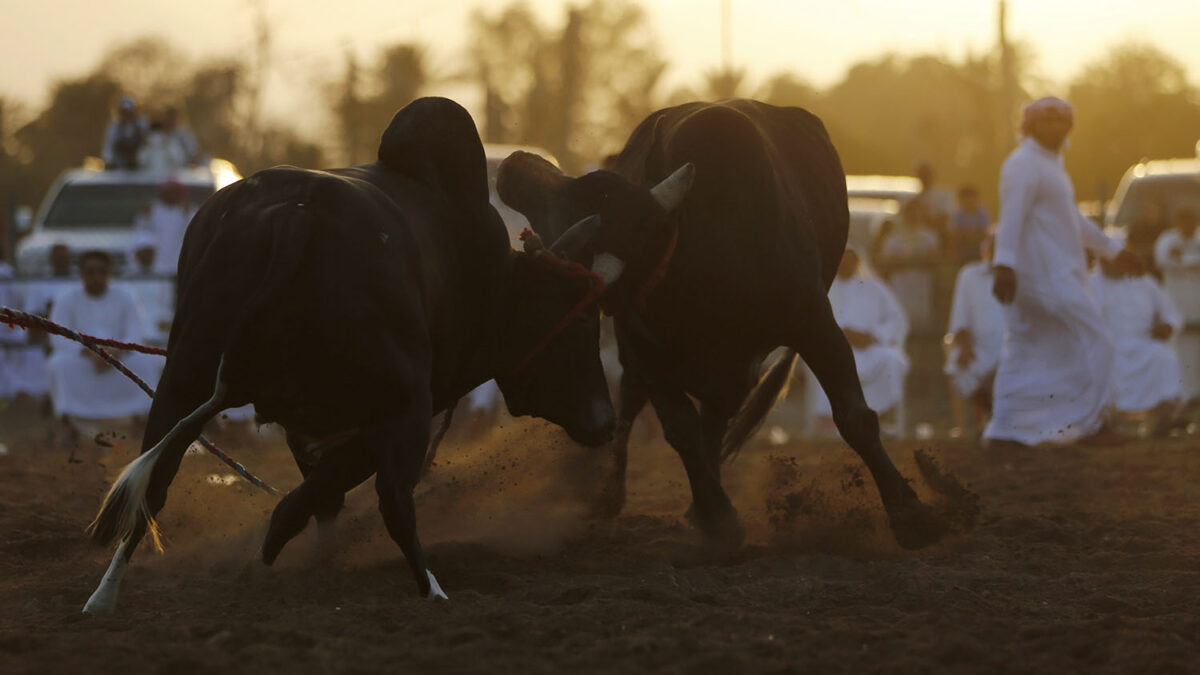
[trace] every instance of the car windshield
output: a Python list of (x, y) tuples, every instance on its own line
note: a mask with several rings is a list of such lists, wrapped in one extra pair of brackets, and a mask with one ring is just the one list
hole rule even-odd
[[(89, 184), (66, 184), (52, 202), (46, 217), (45, 226), (53, 228), (68, 228), (93, 227), (97, 228), (132, 227), (135, 219), (142, 207), (153, 202), (157, 195), (157, 184)], [(189, 201), (197, 206), (213, 194), (213, 187), (192, 185), (187, 187)]]
[(1113, 224), (1121, 226), (1154, 225), (1166, 226), (1179, 209), (1186, 206), (1200, 213), (1200, 174), (1180, 174), (1172, 176), (1158, 176), (1134, 181), (1130, 183), (1117, 211)]

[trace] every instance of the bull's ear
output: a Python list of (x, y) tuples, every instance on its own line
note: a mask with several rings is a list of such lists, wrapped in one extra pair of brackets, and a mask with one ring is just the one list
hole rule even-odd
[(550, 226), (548, 215), (551, 201), (564, 189), (569, 180), (556, 166), (538, 155), (522, 151), (516, 151), (507, 157), (498, 168), (496, 187), (498, 196), (505, 204), (526, 216), (535, 232), (548, 241), (555, 239), (553, 232), (547, 231)]

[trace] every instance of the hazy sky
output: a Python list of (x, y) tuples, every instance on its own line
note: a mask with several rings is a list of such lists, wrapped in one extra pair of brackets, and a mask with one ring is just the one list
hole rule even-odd
[[(905, 53), (931, 51), (958, 58), (968, 51), (983, 51), (995, 41), (995, 0), (732, 0), (733, 52), (735, 63), (748, 69), (753, 83), (783, 68), (794, 69), (818, 85), (830, 85), (852, 62), (890, 50)], [(194, 57), (247, 53), (251, 43), (254, 0), (0, 0), (0, 94), (16, 97), (40, 106), (52, 79), (87, 71), (109, 46), (146, 34), (162, 34)], [(474, 7), (499, 8), (508, 3), (473, 0), (263, 0), (273, 29), (273, 71), (268, 106), (275, 115), (289, 115), (315, 101), (307, 95), (318, 81), (340, 72), (347, 48), (368, 59), (379, 45), (404, 40), (420, 40), (429, 46), (436, 71), (452, 73), (465, 38), (465, 19)], [(1193, 82), (1200, 79), (1200, 0), (1009, 0), (1010, 34), (1035, 45), (1041, 74), (1060, 83), (1116, 41), (1132, 37), (1151, 41), (1187, 65)], [(706, 70), (720, 65), (720, 0), (644, 0), (665, 56), (673, 63), (666, 77), (670, 86), (693, 82)], [(564, 0), (529, 0), (545, 18), (560, 24)], [(459, 87), (459, 96), (473, 95)]]

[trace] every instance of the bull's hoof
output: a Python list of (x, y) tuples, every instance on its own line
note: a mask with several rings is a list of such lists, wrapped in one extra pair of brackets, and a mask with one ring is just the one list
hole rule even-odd
[(623, 509), (626, 499), (626, 488), (623, 476), (618, 477), (614, 476), (606, 479), (604, 485), (593, 501), (591, 512), (592, 517), (603, 520), (611, 520), (619, 516)]
[(948, 525), (928, 505), (915, 500), (911, 503), (889, 510), (889, 524), (896, 539), (901, 547), (910, 550), (920, 549), (936, 543), (944, 537), (948, 530)]
[(694, 526), (698, 528), (704, 536), (707, 547), (720, 552), (731, 552), (739, 550), (745, 541), (745, 531), (736, 510), (731, 507), (721, 515), (708, 519), (698, 518), (694, 503), (685, 514), (685, 518)]

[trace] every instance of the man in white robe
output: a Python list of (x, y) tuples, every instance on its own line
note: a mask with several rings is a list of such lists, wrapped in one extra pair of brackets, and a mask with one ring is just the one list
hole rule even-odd
[[(828, 294), (835, 318), (852, 348), (859, 377), (867, 404), (882, 417), (895, 410), (903, 400), (905, 379), (909, 368), (909, 361), (903, 349), (909, 326), (907, 319), (897, 299), (887, 285), (877, 279), (861, 264), (858, 252), (853, 248), (847, 248)], [(816, 414), (823, 419), (833, 417), (829, 401), (819, 386), (813, 386)]]
[(983, 436), (994, 448), (1009, 443), (1024, 445), (1071, 442), (1095, 435), (1104, 427), (1112, 398), (1114, 350), (1107, 327), (1090, 292), (1084, 249), (1090, 249), (1103, 259), (1118, 257), (1131, 266), (1140, 266), (1137, 256), (1103, 234), (1099, 227), (1079, 212), (1070, 180), (1064, 168), (1060, 152), (1073, 123), (1073, 110), (1063, 99), (1044, 98), (1026, 105), (1022, 127), (1024, 138), (1003, 165), (1000, 183), (1000, 212), (993, 266), (995, 296), (1004, 306), (1005, 336), (994, 386), (993, 416)]
[(121, 285), (133, 294), (146, 321), (144, 337), (147, 344), (166, 347), (173, 318), (175, 302), (175, 281), (171, 278), (165, 278), (154, 274), (155, 251), (153, 241), (145, 231), (135, 233), (132, 245), (132, 258), (135, 263), (131, 276), (122, 279)]
[(1163, 287), (1179, 310), (1183, 320), (1183, 328), (1175, 338), (1175, 348), (1180, 360), (1183, 373), (1185, 396), (1190, 400), (1200, 396), (1200, 220), (1191, 208), (1183, 207), (1178, 210), (1174, 217), (1174, 226), (1161, 234), (1155, 245), (1155, 262), (1163, 277)]
[[(145, 415), (149, 410), (151, 399), (135, 384), (82, 345), (67, 338), (52, 335), (51, 341), (53, 350), (49, 363), (50, 391), (55, 413), (74, 427), (89, 426), (95, 421)], [(107, 253), (90, 251), (80, 257), (80, 273), (83, 283), (69, 290), (56, 300), (50, 317), (52, 321), (86, 334), (128, 342), (138, 342), (143, 338), (144, 323), (134, 297), (125, 289), (110, 286), (112, 262)], [(161, 366), (161, 358), (134, 352), (117, 352), (116, 357), (154, 388)]]
[(146, 212), (138, 217), (135, 223), (135, 237), (153, 243), (154, 253), (153, 274), (173, 276), (177, 273), (179, 255), (187, 228), (196, 211), (195, 207), (188, 202), (186, 187), (175, 180), (167, 180), (158, 187), (158, 199), (151, 204)]
[(1168, 341), (1182, 327), (1182, 318), (1172, 301), (1149, 274), (1132, 275), (1112, 262), (1102, 262), (1100, 272), (1093, 275), (1093, 288), (1102, 312), (1111, 332), (1116, 350), (1114, 408), (1121, 413), (1151, 413), (1156, 431), (1163, 432), (1181, 403), (1184, 393), (1179, 361)]
[(949, 347), (944, 370), (953, 388), (955, 420), (958, 429), (963, 429), (965, 420), (964, 400), (970, 400), (975, 410), (977, 423), (990, 414), (992, 384), (999, 361), (1004, 329), (1004, 322), (1001, 306), (992, 294), (993, 278), (991, 267), (994, 239), (989, 234), (980, 245), (981, 259), (964, 265), (959, 271), (954, 290), (949, 323), (945, 341)]
[[(12, 399), (17, 395), (17, 378), (21, 353), (26, 347), (28, 340), (27, 332), (19, 327), (12, 327), (0, 322), (0, 400)], [(24, 305), (20, 287), (14, 277), (13, 268), (0, 257), (0, 306), (5, 306), (22, 311)]]
[[(63, 243), (52, 245), (48, 255), (48, 260), (51, 276), (27, 279), (21, 284), (21, 310), (46, 318), (50, 316), (55, 300), (69, 289), (79, 284), (79, 278), (73, 274), (70, 249)], [(48, 336), (44, 331), (31, 327), (27, 332), (27, 346), (15, 357), (13, 379), (17, 387), (17, 393), (27, 395), (44, 401), (49, 391), (49, 383), (47, 362)]]

